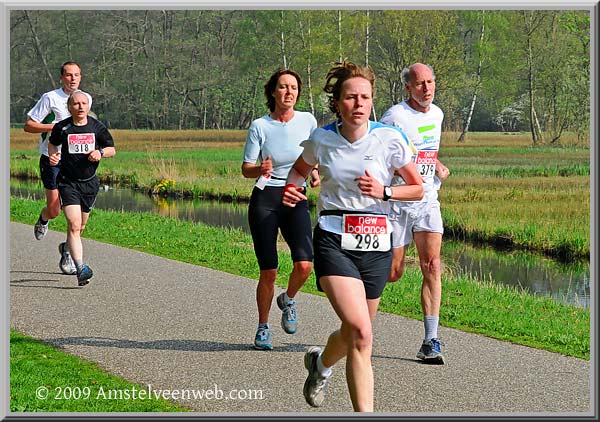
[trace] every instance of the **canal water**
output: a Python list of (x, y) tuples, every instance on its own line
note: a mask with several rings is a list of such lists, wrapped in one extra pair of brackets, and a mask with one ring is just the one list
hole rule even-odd
[[(444, 265), (456, 274), (467, 274), (477, 279), (522, 288), (533, 293), (551, 297), (562, 302), (586, 308), (590, 307), (590, 271), (589, 262), (566, 264), (535, 254), (520, 251), (516, 252), (497, 251), (491, 248), (478, 246), (445, 238), (443, 244), (442, 256)], [(206, 223), (215, 226), (240, 228), (249, 233), (247, 218), (247, 204), (237, 204), (200, 200), (155, 198), (129, 189), (113, 189), (106, 186), (100, 190), (95, 207), (107, 210), (151, 212), (168, 217)], [(44, 199), (42, 183), (11, 179), (10, 185), (11, 195), (35, 199)], [(409, 248), (408, 255), (416, 255)]]

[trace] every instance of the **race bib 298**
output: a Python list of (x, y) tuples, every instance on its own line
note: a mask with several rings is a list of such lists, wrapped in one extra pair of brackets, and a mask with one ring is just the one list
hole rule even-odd
[(341, 245), (343, 249), (361, 251), (388, 251), (391, 247), (390, 233), (388, 227), (387, 216), (383, 215), (363, 214), (344, 214), (342, 220), (343, 228), (343, 232), (341, 236)]

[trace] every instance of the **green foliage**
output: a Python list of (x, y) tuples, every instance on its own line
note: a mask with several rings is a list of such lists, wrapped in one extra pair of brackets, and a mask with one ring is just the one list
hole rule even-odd
[(152, 192), (155, 194), (162, 195), (166, 195), (175, 193), (176, 184), (175, 180), (169, 179), (164, 179), (158, 183), (153, 187)]
[(534, 177), (540, 176), (542, 177), (559, 176), (563, 177), (576, 176), (590, 176), (590, 168), (589, 164), (574, 164), (569, 166), (554, 166), (522, 167), (504, 167), (494, 171), (494, 176), (504, 178), (511, 178)]
[[(589, 89), (581, 89), (590, 83), (590, 15), (586, 10), (531, 10), (526, 15), (539, 22), (530, 35), (524, 23), (524, 14), (516, 10), (285, 10), (15, 10), (10, 13), (11, 65), (10, 119), (13, 125), (21, 124), (39, 96), (59, 83), (58, 69), (65, 60), (74, 59), (83, 66), (83, 88), (94, 96), (92, 110), (112, 128), (151, 129), (246, 129), (251, 121), (266, 112), (263, 84), (276, 68), (286, 66), (299, 72), (305, 84), (298, 109), (313, 111), (321, 124), (333, 120), (321, 94), (326, 73), (333, 63), (344, 57), (361, 64), (369, 63), (377, 75), (375, 105), (376, 116), (406, 96), (399, 79), (401, 70), (414, 62), (424, 62), (433, 66), (437, 76), (436, 102), (445, 112), (445, 129), (462, 129), (475, 90), (477, 98), (470, 130), (529, 130), (528, 64), (526, 57), (527, 39), (531, 41), (533, 56), (534, 103), (549, 143), (560, 144), (565, 130), (575, 131), (580, 141), (589, 135)], [(40, 58), (46, 59), (49, 77)], [(36, 35), (40, 46), (33, 46)]]

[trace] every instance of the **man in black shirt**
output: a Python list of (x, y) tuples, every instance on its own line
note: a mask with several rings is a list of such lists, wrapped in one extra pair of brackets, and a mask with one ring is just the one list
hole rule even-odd
[[(99, 182), (95, 172), (101, 159), (113, 157), (116, 152), (112, 136), (104, 124), (89, 115), (89, 101), (87, 95), (79, 90), (75, 90), (69, 97), (67, 104), (71, 117), (56, 123), (50, 136), (48, 148), (50, 165), (56, 165), (61, 162), (61, 171), (58, 178), (58, 187), (62, 208), (68, 224), (67, 235), (68, 247), (77, 270), (78, 285), (83, 286), (88, 284), (93, 275), (91, 268), (83, 263), (83, 250), (81, 236), (96, 198), (99, 188)], [(57, 149), (61, 145), (61, 152)]]

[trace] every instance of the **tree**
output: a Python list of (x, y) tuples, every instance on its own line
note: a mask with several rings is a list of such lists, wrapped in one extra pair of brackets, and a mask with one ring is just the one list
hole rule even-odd
[(44, 70), (51, 84), (53, 89), (57, 89), (57, 84), (53, 77), (48, 66), (45, 53), (42, 49), (39, 37), (37, 32), (36, 27), (33, 22), (28, 11), (24, 11), (24, 15), (27, 22), (31, 31), (32, 38), (35, 49), (37, 53), (42, 64)]
[[(589, 91), (590, 69), (590, 17), (588, 12), (577, 10), (543, 11), (502, 11), (404, 10), (15, 10), (10, 13), (10, 114), (12, 122), (23, 122), (27, 112), (42, 94), (58, 84), (58, 69), (65, 60), (72, 59), (82, 64), (83, 77), (82, 88), (93, 95), (93, 111), (112, 128), (186, 129), (247, 128), (251, 120), (267, 110), (262, 93), (265, 81), (276, 68), (286, 66), (299, 72), (305, 84), (298, 108), (312, 111), (321, 124), (332, 118), (322, 86), (326, 72), (336, 60), (345, 59), (371, 66), (377, 75), (374, 114), (405, 98), (405, 90), (399, 79), (402, 69), (417, 61), (433, 65), (437, 77), (436, 102), (445, 112), (444, 130), (460, 128), (466, 136), (472, 130), (522, 129), (527, 125), (546, 135), (551, 143), (559, 143), (563, 132), (574, 129), (581, 138), (589, 132)], [(75, 25), (87, 29), (73, 36)]]
[[(477, 60), (477, 68), (475, 74), (475, 81), (474, 83), (472, 97), (470, 105), (463, 127), (463, 129), (458, 139), (458, 142), (463, 142), (466, 138), (470, 125), (479, 89), (481, 88), (481, 79), (483, 64), (485, 58), (484, 54), (480, 53)], [(480, 12), (480, 19), (481, 19), (479, 35), (479, 46), (483, 51), (485, 39), (485, 10)]]
[(534, 53), (533, 39), (536, 32), (544, 22), (547, 14), (537, 11), (524, 10), (520, 12), (522, 18), (524, 31), (527, 66), (527, 79), (528, 83), (527, 87), (529, 99), (529, 107), (530, 129), (534, 146), (544, 142), (543, 135), (535, 108), (536, 92), (536, 83), (535, 85), (536, 70), (535, 66), (537, 57)]

